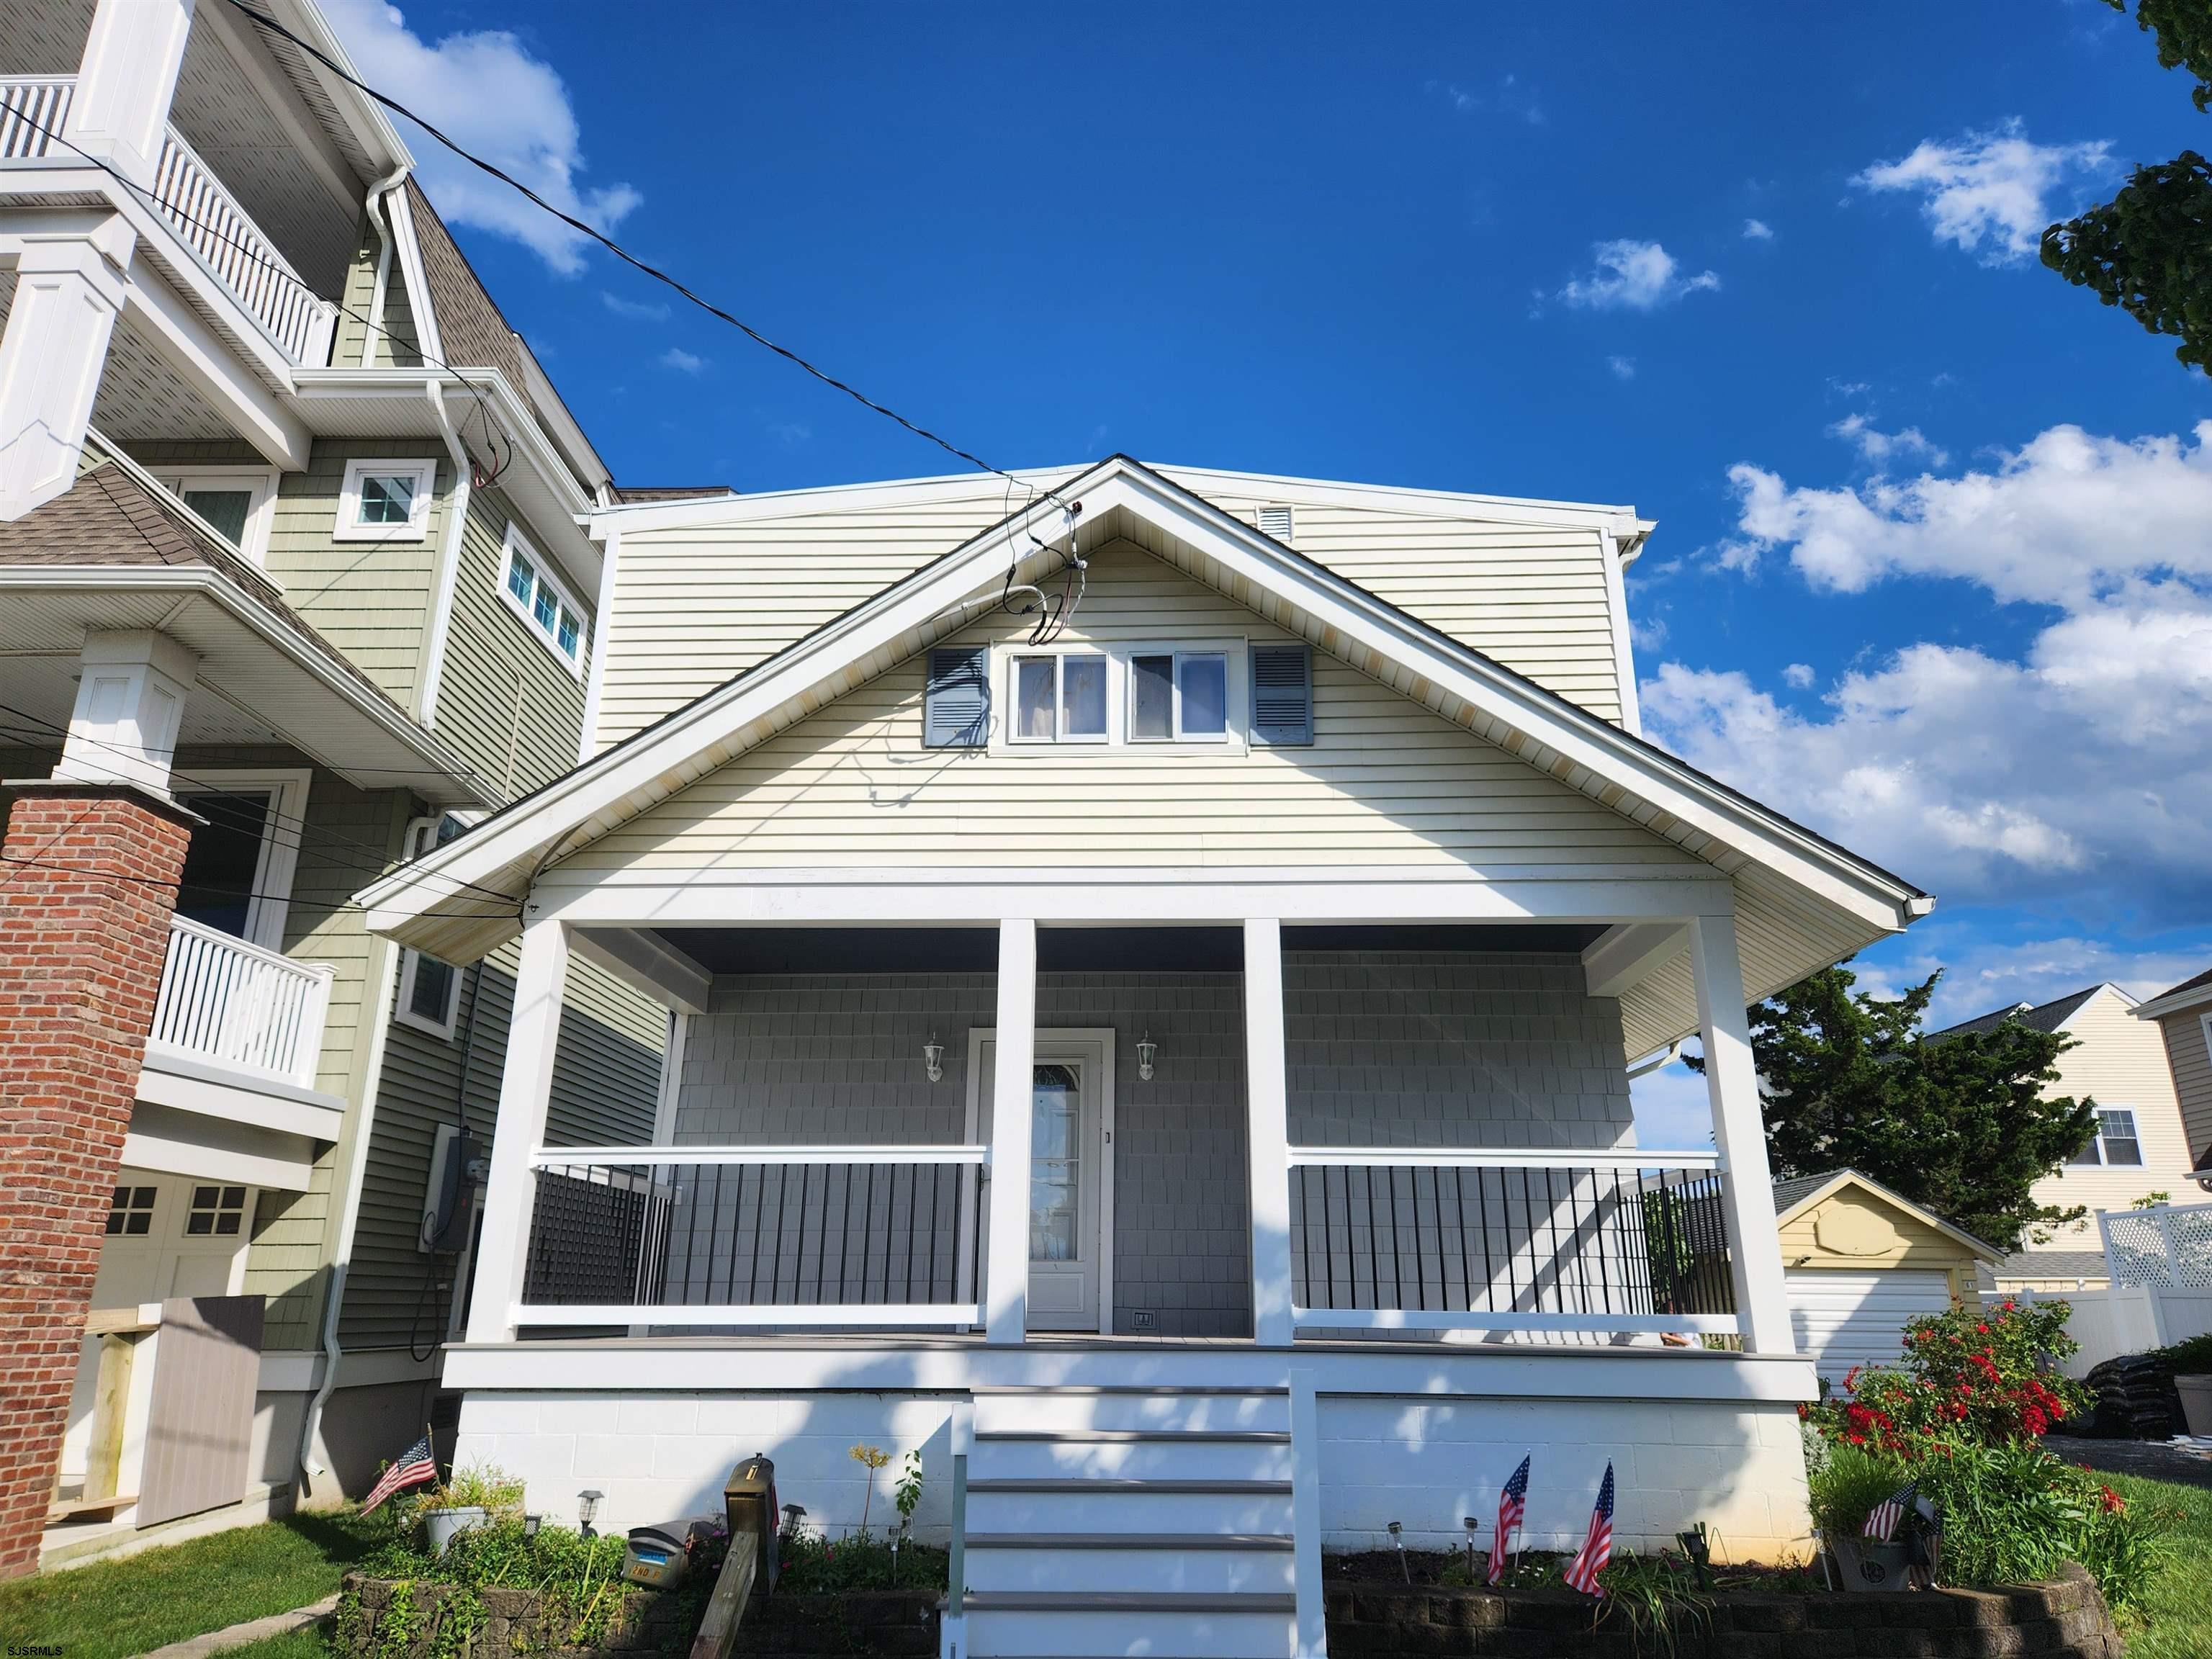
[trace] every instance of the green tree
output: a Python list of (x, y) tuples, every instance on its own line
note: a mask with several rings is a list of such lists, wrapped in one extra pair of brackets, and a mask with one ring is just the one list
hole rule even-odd
[[(2172, 161), (2138, 167), (2113, 200), (2045, 229), (2041, 243), (2041, 261), (2070, 282), (2094, 291), (2105, 304), (2119, 306), (2150, 331), (2179, 337), (2179, 361), (2212, 374), (2212, 164), (2192, 149)], [(2191, 96), (2199, 112), (2212, 111), (2212, 6), (2202, 0), (2136, 0), (2138, 27), (2154, 35), (2159, 62), (2166, 69), (2184, 68), (2197, 80)], [(2126, 0), (2106, 0), (2117, 10), (2126, 12)]]
[(2026, 1237), (2081, 1218), (2086, 1210), (2040, 1205), (2030, 1194), (2032, 1183), (2061, 1166), (2088, 1139), (2094, 1124), (2094, 1102), (2042, 1096), (2043, 1085), (2057, 1080), (2052, 1061), (2074, 1042), (2008, 1019), (1990, 1031), (1932, 1038), (1920, 1029), (1940, 973), (1892, 1000), (1856, 990), (1855, 974), (1841, 964), (1815, 974), (1749, 1011), (1770, 1158), (1778, 1180), (1852, 1167), (2002, 1249), (2016, 1249)]

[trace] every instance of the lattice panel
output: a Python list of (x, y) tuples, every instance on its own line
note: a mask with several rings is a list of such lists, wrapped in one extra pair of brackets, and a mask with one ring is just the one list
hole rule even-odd
[(2212, 1289), (2212, 1206), (2160, 1206), (2141, 1212), (2106, 1215), (2102, 1219), (2107, 1258), (2115, 1279), (2124, 1284), (2173, 1289)]

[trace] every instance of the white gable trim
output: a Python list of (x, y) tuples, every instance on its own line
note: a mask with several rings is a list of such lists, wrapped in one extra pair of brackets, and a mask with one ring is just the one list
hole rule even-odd
[[(1764, 864), (1800, 888), (1878, 929), (1900, 928), (1931, 904), (1918, 890), (1697, 774), (1685, 764), (1420, 623), (1138, 464), (1116, 457), (1061, 486), (1060, 498), (1083, 501), (1087, 525), (1120, 508), (1208, 566), (1193, 573), (1522, 759), (1705, 857)], [(961, 601), (1001, 581), (1013, 549), (1026, 549), (1025, 568), (1062, 557), (1061, 507), (1047, 498), (988, 530), (759, 665), (607, 751), (440, 851), (379, 881), (361, 894), (373, 927), (385, 932), (449, 904), (515, 927), (489, 896), (454, 896), (453, 883), (483, 884), (521, 899), (538, 872), (585, 835), (602, 834), (928, 644), (953, 625)]]

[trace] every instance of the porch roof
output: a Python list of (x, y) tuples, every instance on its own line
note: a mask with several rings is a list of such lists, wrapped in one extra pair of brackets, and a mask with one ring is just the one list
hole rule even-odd
[(1084, 542), (1122, 538), (1735, 878), (1756, 994), (1762, 994), (1910, 922), (1932, 903), (1921, 890), (1425, 624), (1131, 459), (1118, 454), (1089, 469), (796, 643), (611, 749), (433, 854), (372, 885), (361, 895), (374, 928), (450, 959), (472, 960), (515, 936), (531, 885), (560, 860), (959, 627), (976, 599), (1006, 581), (1041, 582), (1065, 569), (1072, 542), (1064, 506), (1080, 501)]

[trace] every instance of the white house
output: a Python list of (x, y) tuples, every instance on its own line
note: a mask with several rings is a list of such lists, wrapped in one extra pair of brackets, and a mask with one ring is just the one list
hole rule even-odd
[[(1534, 1453), (1530, 1540), (1577, 1538), (1609, 1460), (1625, 1541), (1646, 1545), (1704, 1519), (1741, 1556), (1790, 1551), (1808, 1527), (1796, 1407), (1816, 1386), (1793, 1340), (1744, 1008), (1926, 913), (1919, 891), (1640, 738), (1621, 577), (1651, 526), (1632, 511), (1152, 466), (1119, 457), (1073, 472), (901, 483), (603, 510), (591, 522), (611, 566), (592, 760), (363, 893), (374, 928), (456, 963), (520, 940), (520, 963), (465, 1340), (447, 1350), (445, 1383), (463, 1392), (459, 1453), (522, 1474), (533, 1507), (570, 1516), (587, 1489), (617, 1527), (707, 1506), (737, 1457), (774, 1455), (782, 1496), (835, 1531), (861, 1516), (858, 1441), (924, 1455), (923, 1528), (965, 1545), (951, 1630), (978, 1654), (1316, 1650), (1320, 1546), (1375, 1544), (1392, 1521), (1424, 1545), (1457, 1544), (1523, 1453)], [(579, 958), (607, 968), (676, 1010), (675, 1048), (652, 1146), (559, 1146), (548, 1131), (562, 989)], [(1631, 1060), (1694, 1034), (1711, 1060), (1711, 1148), (1638, 1147), (1626, 1078)]]

